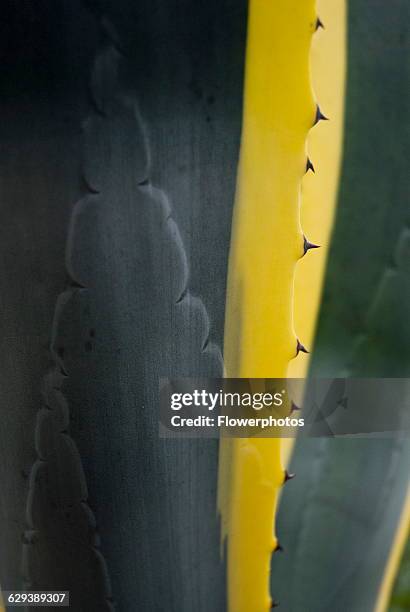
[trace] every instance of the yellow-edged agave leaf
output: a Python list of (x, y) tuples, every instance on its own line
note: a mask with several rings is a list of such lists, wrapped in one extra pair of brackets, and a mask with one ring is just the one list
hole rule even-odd
[[(309, 132), (307, 151), (313, 169), (307, 172), (302, 182), (301, 225), (309, 243), (321, 246), (310, 256), (304, 257), (297, 265), (295, 276), (294, 311), (294, 327), (308, 348), (312, 347), (320, 302), (325, 266), (329, 248), (336, 204), (342, 154), (345, 86), (346, 52), (346, 0), (317, 0), (317, 11), (323, 26), (319, 28), (312, 41), (311, 54), (311, 63), (313, 88), (322, 112), (329, 118), (328, 122)], [(300, 358), (290, 362), (288, 372), (289, 377), (301, 378), (306, 377), (310, 354), (300, 354)]]
[[(340, 157), (342, 123), (344, 56), (344, 3), (334, 1), (326, 12), (331, 14), (332, 41), (321, 46), (320, 38), (313, 56), (335, 51), (335, 71), (328, 70), (317, 81), (330, 110), (338, 116), (329, 135), (321, 136), (324, 128), (316, 128), (318, 136), (308, 138), (318, 167), (323, 160), (324, 168), (319, 174), (318, 186), (313, 185), (315, 177), (303, 178), (311, 166), (310, 144), (308, 154), (306, 141), (310, 130), (323, 116), (313, 95), (310, 78), (310, 58), (312, 38), (321, 25), (314, 2), (285, 1), (273, 3), (251, 0), (249, 9), (242, 140), (230, 253), (225, 334), (225, 364), (227, 377), (286, 377), (290, 361), (304, 348), (298, 340), (299, 328), (293, 324), (294, 279), (296, 264), (314, 245), (300, 220), (301, 191), (307, 192), (307, 210), (305, 215), (309, 231), (323, 245), (328, 241), (333, 215)], [(268, 586), (271, 554), (279, 545), (274, 535), (274, 518), (280, 487), (287, 478), (281, 462), (281, 442), (277, 439), (253, 439), (222, 440), (220, 461), (219, 507), (222, 517), (222, 536), (227, 537), (229, 610), (236, 612), (263, 611), (273, 605)], [(303, 260), (311, 258), (310, 264), (303, 261), (296, 285), (297, 298), (301, 297), (307, 283), (312, 288), (296, 311), (296, 323), (301, 323), (301, 332), (312, 338), (320, 294), (326, 249), (314, 265), (317, 251)], [(291, 376), (300, 376), (305, 373), (306, 363), (290, 369)], [(324, 209), (321, 213), (315, 209), (315, 198)], [(307, 280), (299, 281), (306, 265)], [(320, 229), (315, 228), (320, 218), (324, 222)], [(323, 66), (318, 62), (315, 73)]]
[[(409, 4), (400, 0), (393, 5), (350, 2), (348, 14), (346, 102), (344, 150), (338, 208), (324, 285), (324, 293), (310, 370), (313, 376), (341, 377), (407, 378), (409, 373), (409, 335), (406, 321), (410, 292), (409, 262), (410, 234), (408, 227), (408, 161), (406, 135), (403, 125), (408, 125), (408, 112), (403, 95), (408, 76), (408, 63), (403, 51), (404, 41), (408, 40)], [(400, 536), (392, 547), (408, 489), (410, 446), (406, 434), (398, 430), (388, 436), (367, 438), (309, 439), (301, 437), (297, 441), (289, 468), (297, 474), (293, 487), (284, 488), (277, 520), (278, 533), (287, 555), (275, 556), (272, 565), (272, 589), (285, 610), (346, 610), (357, 612), (383, 609), (387, 602), (381, 586), (389, 554), (397, 555)], [(383, 407), (383, 399), (378, 397), (374, 407)], [(365, 219), (370, 219), (371, 228), (365, 231)]]
[[(329, 249), (332, 229), (337, 201), (340, 167), (342, 157), (346, 58), (346, 0), (317, 0), (317, 11), (320, 16), (320, 24), (311, 46), (311, 67), (314, 92), (322, 110), (330, 120), (323, 126), (310, 131), (307, 143), (309, 166), (302, 183), (301, 225), (309, 243), (321, 247), (316, 249), (312, 257), (308, 256), (299, 261), (295, 274), (294, 297), (294, 327), (308, 348), (312, 348), (320, 304), (325, 267)], [(295, 378), (305, 378), (312, 353), (301, 353), (298, 359), (290, 361), (287, 376)], [(292, 450), (294, 438), (283, 439), (281, 453), (284, 464), (288, 464)]]

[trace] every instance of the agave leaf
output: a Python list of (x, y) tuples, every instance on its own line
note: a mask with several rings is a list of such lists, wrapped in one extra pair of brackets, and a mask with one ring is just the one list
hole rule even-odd
[[(32, 5), (6, 1), (2, 6), (1, 54), (2, 58), (0, 110), (2, 118), (0, 160), (1, 192), (1, 259), (0, 288), (2, 296), (2, 349), (0, 355), (2, 417), (0, 431), (0, 483), (2, 498), (0, 509), (0, 528), (2, 536), (2, 551), (0, 557), (0, 584), (6, 589), (41, 586), (52, 589), (69, 588), (74, 596), (82, 590), (84, 607), (94, 611), (106, 609), (105, 576), (96, 542), (92, 514), (80, 504), (63, 519), (67, 530), (60, 530), (63, 512), (71, 501), (83, 498), (86, 487), (75, 447), (66, 435), (57, 436), (61, 443), (60, 452), (53, 453), (48, 445), (48, 465), (57, 466), (58, 453), (62, 463), (62, 473), (76, 477), (57, 484), (52, 467), (48, 472), (48, 494), (43, 499), (60, 500), (57, 507), (44, 503), (40, 511), (39, 497), (33, 494), (34, 481), (40, 489), (45, 483), (46, 462), (37, 463), (39, 444), (44, 448), (38, 429), (41, 420), (44, 433), (50, 434), (51, 404), (47, 408), (43, 392), (43, 381), (52, 363), (49, 348), (51, 326), (57, 298), (67, 283), (64, 255), (68, 225), (74, 202), (83, 195), (79, 158), (81, 143), (80, 122), (88, 107), (87, 97), (88, 64), (97, 38), (88, 13), (80, 2), (74, 1), (68, 13), (63, 2), (53, 5), (43, 2)], [(58, 404), (57, 432), (67, 428), (65, 406)], [(30, 563), (24, 552), (31, 551)], [(35, 514), (36, 530), (31, 522)], [(80, 34), (88, 30), (88, 38)]]
[[(217, 444), (211, 441), (158, 441), (158, 375), (175, 374), (221, 374), (220, 352), (212, 340), (222, 344), (228, 248), (242, 109), (242, 75), (247, 2), (229, 0), (198, 4), (91, 0), (85, 3), (63, 3), (65, 11), (40, 3), (39, 14), (26, 16), (31, 28), (39, 27), (38, 40), (28, 27), (29, 43), (25, 39), (24, 17), (16, 3), (6, 3), (13, 18), (9, 48), (12, 69), (15, 46), (30, 47), (38, 73), (18, 55), (22, 88), (18, 105), (12, 95), (5, 106), (7, 151), (2, 157), (2, 201), (7, 203), (1, 248), (16, 256), (15, 275), (10, 279), (11, 262), (4, 257), (3, 296), (8, 334), (2, 355), (2, 371), (8, 382), (2, 386), (3, 402), (10, 410), (2, 435), (2, 488), (7, 492), (0, 516), (8, 556), (1, 556), (0, 581), (4, 588), (18, 588), (22, 579), (20, 567), (23, 546), (25, 585), (55, 589), (68, 582), (74, 604), (90, 611), (112, 607), (109, 572), (115, 600), (121, 609), (223, 610), (225, 606), (225, 567), (219, 556), (219, 523), (216, 513)], [(48, 410), (57, 392), (60, 406), (52, 416)], [(81, 123), (85, 117), (84, 144), (80, 142)], [(27, 90), (34, 118), (27, 114), (27, 94)], [(92, 109), (86, 100), (91, 89)]]
[[(312, 375), (397, 376), (409, 376), (409, 346), (405, 324), (410, 286), (408, 259), (401, 254), (408, 252), (407, 211), (405, 201), (407, 181), (404, 126), (408, 123), (408, 111), (403, 104), (403, 87), (408, 69), (401, 45), (407, 36), (408, 5), (402, 1), (389, 5), (350, 2), (349, 6), (348, 63), (345, 135), (345, 147), (338, 211), (326, 277), (323, 301), (311, 370)], [(287, 554), (273, 559), (272, 584), (286, 610), (343, 610), (366, 612), (374, 609), (390, 548), (407, 491), (410, 443), (398, 432), (394, 437), (383, 439), (342, 439), (298, 440), (290, 469), (299, 476), (284, 493), (278, 516), (278, 533)], [(364, 231), (364, 218), (372, 218), (369, 231)], [(380, 151), (376, 157), (366, 154), (370, 149)], [(366, 97), (359, 94), (366, 82)], [(361, 53), (362, 48), (372, 49), (372, 53)]]

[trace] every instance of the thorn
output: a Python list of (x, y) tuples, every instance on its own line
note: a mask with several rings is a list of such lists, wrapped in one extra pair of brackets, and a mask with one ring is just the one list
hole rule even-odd
[(314, 173), (315, 173), (315, 169), (310, 159), (308, 158), (307, 157), (306, 169), (306, 173), (310, 170)]
[(316, 31), (320, 28), (325, 29), (325, 27), (323, 23), (319, 17), (318, 17), (316, 21), (315, 30)]
[(178, 299), (177, 298), (176, 304), (180, 304), (187, 296), (188, 295), (188, 291), (187, 287), (185, 287), (182, 292)]
[(279, 552), (283, 552), (284, 550), (280, 543), (278, 541), (277, 544), (274, 550), (274, 553)]
[(316, 113), (315, 120), (313, 125), (316, 125), (319, 121), (324, 120), (328, 120), (328, 116), (327, 118), (321, 111), (318, 105), (316, 107)]
[(285, 469), (284, 483), (285, 483), (290, 480), (294, 478), (295, 476), (295, 474), (294, 473), (290, 473), (286, 470)]
[(304, 237), (304, 251), (303, 255), (307, 255), (305, 254), (309, 251), (307, 250), (313, 249), (320, 248), (320, 245), (312, 244), (314, 243), (309, 242), (305, 236)]
[(85, 287), (85, 286), (81, 284), (77, 281), (73, 279), (69, 281), (69, 286), (74, 289), (84, 289)]
[(291, 414), (296, 411), (300, 411), (300, 407), (298, 406), (292, 401), (291, 404), (290, 414)]
[(308, 354), (309, 352), (299, 340), (300, 339), (297, 339), (296, 356), (301, 352)]

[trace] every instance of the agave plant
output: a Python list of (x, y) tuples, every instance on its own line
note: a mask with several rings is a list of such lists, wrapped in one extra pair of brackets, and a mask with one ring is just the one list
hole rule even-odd
[[(68, 590), (73, 611), (263, 612), (278, 605), (286, 612), (324, 611), (385, 612), (407, 535), (410, 443), (402, 434), (377, 439), (279, 438), (163, 439), (158, 437), (158, 382), (160, 377), (312, 378), (323, 376), (407, 378), (409, 370), (408, 308), (410, 303), (406, 107), (408, 4), (336, 0), (210, 0), (206, 3), (171, 0), (73, 0), (69, 3), (5, 3), (0, 102), (3, 120), (0, 165), (2, 211), (1, 274), (3, 340), (0, 395), (4, 407), (1, 434), (0, 583), (4, 589)], [(407, 573), (405, 564), (393, 596), (392, 610), (406, 609)]]

